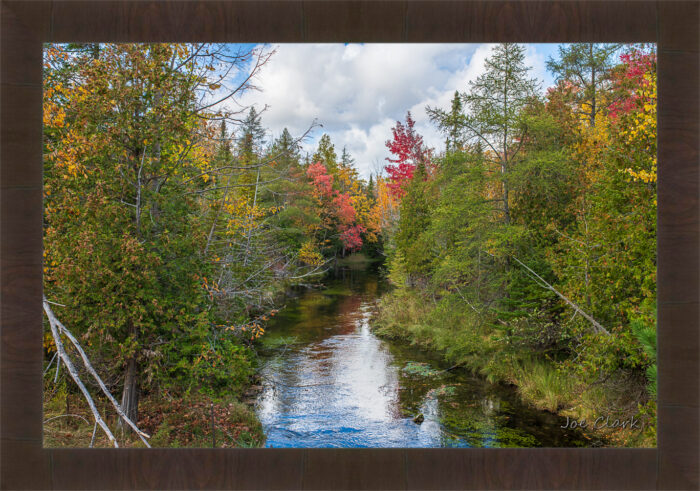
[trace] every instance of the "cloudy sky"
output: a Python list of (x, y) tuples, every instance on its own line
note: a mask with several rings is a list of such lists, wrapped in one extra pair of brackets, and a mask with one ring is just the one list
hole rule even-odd
[[(304, 151), (312, 152), (322, 133), (329, 133), (339, 155), (344, 145), (353, 158), (360, 173), (366, 177), (380, 169), (389, 155), (385, 145), (397, 120), (404, 121), (406, 112), (410, 110), (416, 122), (416, 127), (427, 145), (439, 151), (443, 149), (444, 139), (426, 117), (425, 106), (448, 108), (455, 91), (466, 91), (469, 82), (483, 72), (484, 61), (489, 55), (493, 45), (452, 44), (283, 44), (263, 47), (276, 50), (269, 63), (264, 66), (254, 82), (260, 90), (247, 92), (238, 102), (246, 106), (253, 105), (260, 111), (266, 106), (262, 119), (263, 126), (268, 129), (268, 140), (278, 136), (285, 126), (295, 136), (301, 135), (315, 120), (324, 127), (315, 129), (304, 145)], [(532, 68), (531, 76), (543, 82), (543, 90), (552, 84), (552, 78), (545, 68), (546, 57), (556, 55), (556, 45), (532, 44), (526, 46), (526, 65)]]

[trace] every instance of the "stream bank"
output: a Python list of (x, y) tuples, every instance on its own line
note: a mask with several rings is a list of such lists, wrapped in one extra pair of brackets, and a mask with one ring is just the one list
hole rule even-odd
[(525, 356), (522, 352), (503, 350), (502, 341), (493, 338), (487, 330), (471, 324), (472, 328), (464, 329), (473, 321), (463, 307), (449, 303), (433, 302), (408, 289), (395, 289), (382, 297), (372, 322), (377, 336), (416, 347), (432, 353), (449, 366), (457, 366), (495, 384), (510, 387), (521, 402), (529, 407), (558, 416), (571, 424), (583, 426), (586, 430), (582, 435), (589, 447), (655, 447), (653, 432), (649, 427), (649, 416), (641, 409), (627, 403), (631, 392), (621, 383), (617, 383), (618, 389), (615, 393), (603, 385), (587, 383), (570, 370), (560, 369), (552, 362), (533, 355)]
[(591, 446), (581, 431), (563, 428), (566, 418), (524, 405), (513, 388), (489, 382), (464, 370), (454, 370), (441, 358), (410, 345), (377, 336), (371, 326), (379, 298), (388, 291), (388, 286), (375, 267), (362, 268), (345, 265), (338, 268), (324, 279), (322, 288), (300, 290), (269, 324), (261, 341), (260, 355), (262, 388), (254, 407), (263, 426), (267, 447), (574, 447)]

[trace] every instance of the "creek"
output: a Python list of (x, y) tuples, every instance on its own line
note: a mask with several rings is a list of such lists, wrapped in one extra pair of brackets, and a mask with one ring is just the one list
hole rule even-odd
[(297, 290), (267, 328), (260, 353), (263, 388), (256, 401), (256, 411), (264, 427), (267, 447), (571, 447), (588, 446), (580, 431), (562, 428), (566, 418), (532, 408), (522, 403), (513, 388), (491, 383), (462, 369), (453, 369), (437, 357), (405, 343), (380, 338), (371, 331), (371, 319), (378, 300), (388, 286), (374, 267), (341, 267), (325, 278), (321, 288)]

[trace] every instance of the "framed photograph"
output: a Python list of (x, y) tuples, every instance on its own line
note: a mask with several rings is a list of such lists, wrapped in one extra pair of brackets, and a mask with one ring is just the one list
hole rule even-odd
[(8, 489), (178, 488), (235, 489), (509, 489), (695, 489), (698, 485), (698, 134), (698, 2), (158, 2), (2, 2), (2, 486)]

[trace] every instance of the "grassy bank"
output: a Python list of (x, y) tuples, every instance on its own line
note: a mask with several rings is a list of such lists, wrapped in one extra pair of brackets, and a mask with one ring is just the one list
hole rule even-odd
[[(554, 360), (545, 355), (518, 347), (511, 337), (493, 327), (498, 321), (475, 311), (458, 296), (452, 295), (437, 299), (421, 295), (411, 289), (398, 289), (385, 295), (380, 302), (374, 324), (377, 335), (405, 341), (423, 348), (441, 353), (445, 360), (482, 376), (493, 382), (515, 386), (522, 399), (533, 407), (588, 422), (588, 432), (606, 442), (608, 446), (643, 447), (655, 446), (654, 420), (646, 415), (653, 408), (652, 403), (642, 406), (636, 403), (645, 384), (645, 380), (626, 373), (614, 373), (601, 380), (590, 380), (585, 375), (585, 368)], [(621, 422), (633, 419), (640, 420), (641, 429), (611, 427), (617, 418)], [(602, 425), (609, 414), (608, 426)], [(592, 427), (598, 418), (598, 425)]]

